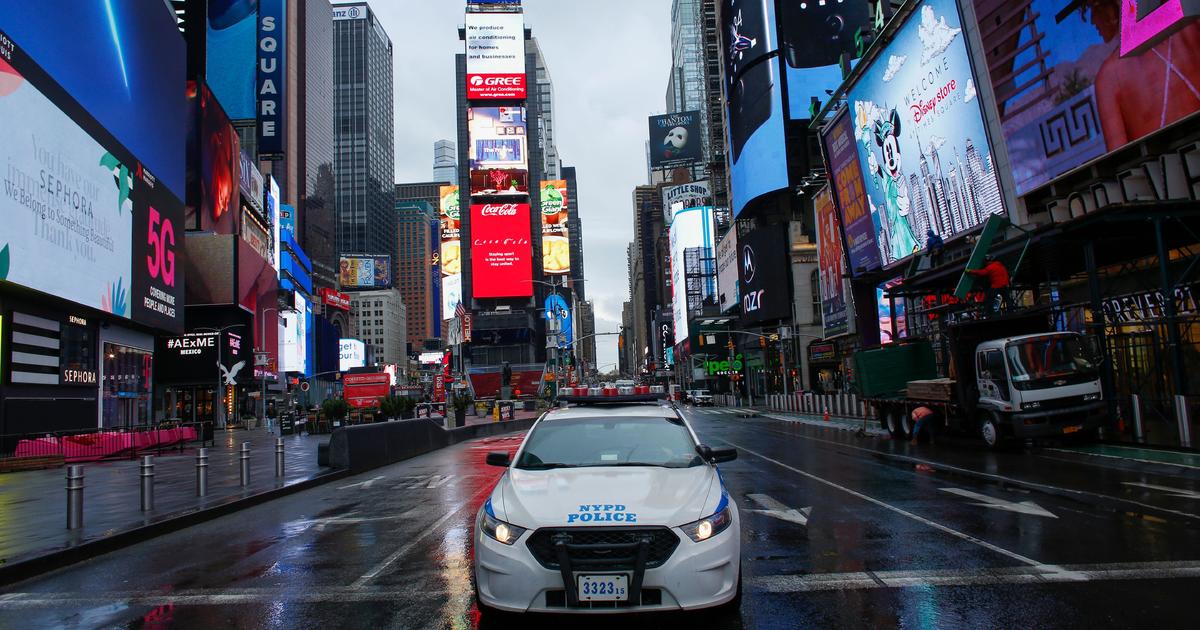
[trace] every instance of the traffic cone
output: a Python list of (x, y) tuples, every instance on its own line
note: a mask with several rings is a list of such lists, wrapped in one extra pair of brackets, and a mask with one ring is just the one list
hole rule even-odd
[(1124, 419), (1119, 407), (1118, 408), (1118, 417), (1117, 428), (1118, 434), (1126, 434), (1126, 427)]
[(826, 422), (830, 421), (830, 414), (828, 408), (826, 408), (823, 415), (823, 418)]

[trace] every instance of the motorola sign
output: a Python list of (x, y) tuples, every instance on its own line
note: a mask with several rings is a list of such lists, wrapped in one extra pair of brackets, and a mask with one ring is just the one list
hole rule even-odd
[(753, 230), (741, 240), (738, 258), (739, 277), (741, 282), (742, 322), (753, 323), (785, 318), (790, 314), (790, 296), (785, 231), (768, 227)]

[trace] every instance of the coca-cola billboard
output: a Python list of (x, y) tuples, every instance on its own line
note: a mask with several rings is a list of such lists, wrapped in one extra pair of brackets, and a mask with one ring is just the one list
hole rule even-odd
[(532, 297), (532, 252), (530, 207), (529, 203), (499, 203), (495, 204), (472, 204), (471, 209), (471, 259), (474, 297), (481, 298)]

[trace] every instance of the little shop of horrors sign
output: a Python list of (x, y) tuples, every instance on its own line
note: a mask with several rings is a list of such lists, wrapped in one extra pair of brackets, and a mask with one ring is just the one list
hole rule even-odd
[[(1153, 291), (1106, 298), (1103, 303), (1105, 322), (1110, 325), (1160, 323), (1166, 318), (1165, 297), (1161, 291)], [(1197, 302), (1197, 290), (1200, 284), (1193, 284), (1185, 286), (1177, 287), (1174, 292), (1174, 308), (1177, 316), (1194, 316), (1200, 312)]]

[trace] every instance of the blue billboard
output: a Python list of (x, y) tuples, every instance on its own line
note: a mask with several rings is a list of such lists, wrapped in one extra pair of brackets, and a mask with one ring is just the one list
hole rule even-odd
[(781, 4), (778, 22), (780, 55), (784, 64), (787, 86), (789, 117), (794, 120), (806, 120), (813, 117), (813, 98), (823, 104), (828, 98), (827, 90), (832, 91), (842, 83), (842, 76), (839, 61), (843, 53), (856, 56), (855, 34), (861, 29), (870, 26), (870, 3), (860, 0), (848, 2), (785, 2)]
[(206, 22), (206, 81), (231, 121), (255, 119), (255, 95), (257, 59), (258, 16), (259, 0), (208, 0)]
[(925, 0), (907, 20), (849, 91), (848, 101), (855, 142), (881, 262), (885, 266), (898, 262), (923, 247), (929, 232), (948, 240), (983, 223), (991, 215), (1004, 213), (1005, 208), (957, 6), (955, 0)]
[(188, 120), (185, 45), (173, 15), (163, 3), (149, 3), (132, 0), (87, 1), (71, 0), (40, 0), (36, 3), (20, 2), (0, 2), (0, 28), (178, 198), (185, 198), (185, 154)]

